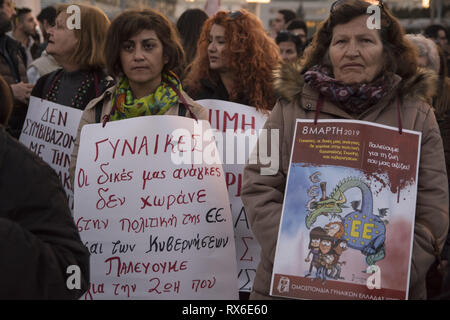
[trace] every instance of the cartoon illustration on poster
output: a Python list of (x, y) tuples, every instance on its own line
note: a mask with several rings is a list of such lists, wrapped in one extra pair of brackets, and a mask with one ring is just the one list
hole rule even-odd
[[(343, 120), (319, 122), (315, 131), (309, 131), (311, 122), (298, 120), (277, 246), (272, 284), (272, 295), (307, 299), (403, 299), (407, 298), (417, 189), (417, 177), (420, 134), (409, 130), (399, 135), (395, 128), (363, 122)], [(282, 292), (276, 288), (282, 278), (290, 281), (289, 289)], [(327, 131), (332, 126), (336, 129)]]

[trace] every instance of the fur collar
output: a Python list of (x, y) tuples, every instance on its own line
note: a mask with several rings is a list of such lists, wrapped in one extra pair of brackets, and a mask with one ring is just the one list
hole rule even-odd
[[(274, 73), (274, 85), (277, 94), (288, 101), (299, 100), (304, 86), (304, 79), (302, 74), (303, 68), (302, 64), (299, 62), (288, 64), (282, 64)], [(399, 93), (401, 98), (419, 98), (431, 103), (433, 97), (436, 93), (438, 76), (433, 71), (421, 68), (419, 68), (414, 76), (404, 80), (401, 80), (398, 86)]]

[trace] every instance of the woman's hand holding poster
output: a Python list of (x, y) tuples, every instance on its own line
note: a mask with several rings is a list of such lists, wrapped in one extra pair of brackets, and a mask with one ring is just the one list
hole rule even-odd
[(212, 134), (206, 134), (209, 129), (208, 122), (173, 116), (150, 116), (110, 122), (104, 127), (100, 124), (86, 125), (82, 130), (75, 177), (75, 221), (83, 241), (91, 253), (91, 281), (89, 291), (84, 295), (83, 299), (236, 299), (238, 291), (232, 219), (223, 171)]
[(407, 299), (413, 238), (417, 190), (417, 181), (421, 133), (405, 130), (400, 135), (398, 129), (367, 122), (344, 120), (320, 120), (316, 125), (310, 120), (298, 120), (296, 128), (274, 264), (271, 288), (271, 295), (305, 299)]

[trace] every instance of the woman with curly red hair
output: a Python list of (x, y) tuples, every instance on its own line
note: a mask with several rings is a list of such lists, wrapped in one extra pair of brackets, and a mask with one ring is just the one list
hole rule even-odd
[(191, 65), (185, 82), (189, 95), (196, 99), (217, 99), (235, 102), (252, 106), (261, 111), (271, 110), (276, 100), (273, 88), (272, 72), (278, 65), (281, 59), (277, 45), (266, 33), (260, 20), (253, 14), (245, 10), (230, 12), (220, 11), (206, 21), (199, 39), (197, 53)]

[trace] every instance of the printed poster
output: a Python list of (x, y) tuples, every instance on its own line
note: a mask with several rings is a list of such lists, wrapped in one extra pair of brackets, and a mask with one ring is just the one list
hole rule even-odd
[(417, 191), (417, 181), (420, 149), (421, 133), (405, 130), (400, 135), (397, 128), (367, 122), (347, 120), (320, 120), (315, 126), (312, 120), (297, 120), (297, 124), (276, 251), (271, 288), (271, 295), (303, 299), (375, 299), (380, 300), (407, 299), (408, 295)]
[(85, 125), (82, 130), (75, 179), (75, 209), (74, 218), (82, 240), (91, 253), (90, 276), (91, 284), (83, 299), (237, 299), (237, 277), (232, 220), (226, 188), (224, 174), (208, 122), (173, 116), (150, 116), (110, 122), (104, 127), (100, 124)]
[(240, 198), (243, 180), (243, 172), (250, 153), (256, 145), (260, 128), (262, 129), (267, 119), (267, 115), (257, 111), (254, 107), (226, 101), (210, 99), (212, 100), (203, 100), (195, 101), (209, 110), (209, 118), (212, 128), (217, 129), (220, 136), (216, 140), (222, 158), (223, 168), (225, 172), (225, 178), (230, 200), (236, 244), (236, 256), (238, 271), (239, 291), (246, 292), (251, 292), (257, 267), (259, 263), (260, 247), (252, 232), (244, 206)]
[(73, 212), (74, 203), (73, 196), (73, 188), (70, 181), (69, 168), (71, 155), (73, 150), (82, 111), (77, 109), (65, 106), (31, 96), (27, 114), (19, 140), (21, 142), (53, 168), (57, 173), (66, 192), (68, 198), (69, 206)]

